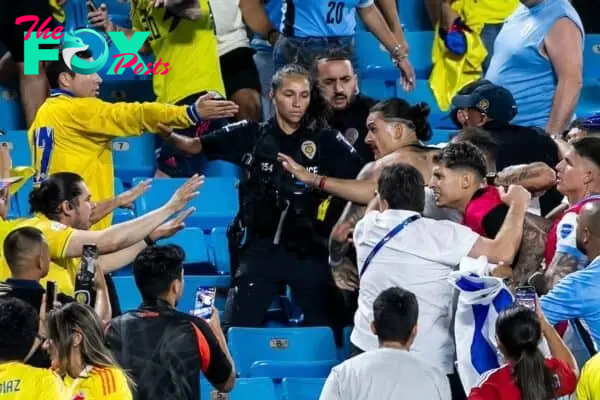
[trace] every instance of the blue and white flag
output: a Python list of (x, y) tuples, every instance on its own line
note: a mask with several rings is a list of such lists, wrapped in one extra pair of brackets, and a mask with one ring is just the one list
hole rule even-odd
[(503, 359), (497, 348), (495, 336), (495, 326), (498, 314), (513, 305), (513, 296), (501, 279), (493, 277), (477, 275), (464, 270), (452, 272), (449, 277), (449, 282), (460, 292), (455, 316), (454, 330), (455, 336), (457, 363), (457, 370), (466, 393), (479, 383), (483, 374), (502, 365)]

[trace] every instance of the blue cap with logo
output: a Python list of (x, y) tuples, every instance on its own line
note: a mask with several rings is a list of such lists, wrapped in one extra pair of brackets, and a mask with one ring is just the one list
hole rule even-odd
[(507, 123), (511, 121), (517, 114), (517, 106), (513, 96), (507, 89), (490, 83), (482, 85), (474, 89), (470, 94), (456, 95), (452, 100), (452, 109), (474, 108), (485, 114), (491, 119)]
[(584, 129), (593, 130), (600, 130), (600, 113), (598, 113), (593, 115), (586, 118), (581, 122), (580, 127)]

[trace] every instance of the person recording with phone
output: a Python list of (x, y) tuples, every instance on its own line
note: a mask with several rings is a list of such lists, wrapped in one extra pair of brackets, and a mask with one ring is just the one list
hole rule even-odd
[[(499, 349), (507, 362), (503, 367), (495, 370), (490, 374), (476, 387), (471, 390), (468, 400), (546, 400), (568, 395), (574, 392), (576, 387), (578, 369), (576, 361), (570, 351), (554, 328), (546, 319), (534, 294), (534, 309), (521, 305), (516, 305), (501, 312), (496, 321), (496, 336)], [(550, 350), (551, 357), (546, 359), (538, 347), (543, 335)]]
[[(183, 263), (185, 259), (185, 252), (177, 245), (148, 247), (139, 254), (133, 264), (133, 274), (144, 303), (138, 308), (114, 319), (106, 329), (106, 343), (122, 367), (130, 372), (137, 384), (134, 395), (136, 399), (153, 400), (187, 400), (200, 398), (199, 377), (201, 372), (219, 392), (230, 392), (233, 388), (236, 378), (235, 368), (220, 324), (219, 311), (213, 307), (210, 315), (205, 314), (206, 320), (177, 310), (176, 306), (183, 293), (184, 277)], [(152, 379), (152, 377), (164, 377), (161, 379)]]
[[(34, 217), (22, 221), (17, 227), (31, 226), (41, 230), (48, 243), (51, 262), (50, 270), (62, 275), (65, 285), (70, 283), (72, 292), (80, 267), (83, 245), (96, 244), (98, 251), (97, 263), (105, 273), (109, 273), (130, 263), (140, 251), (160, 238), (168, 237), (183, 228), (183, 221), (195, 210), (192, 208), (180, 213), (186, 206), (188, 202), (196, 196), (204, 178), (196, 175), (185, 182), (163, 207), (130, 221), (115, 225), (102, 231), (90, 231), (91, 224), (90, 220), (94, 207), (88, 187), (79, 175), (65, 172), (52, 175), (30, 193), (30, 203)], [(119, 314), (118, 299), (112, 289), (111, 302), (114, 314)], [(177, 217), (168, 221), (168, 217), (178, 213)], [(10, 275), (4, 271), (5, 276)]]
[[(46, 299), (44, 311), (49, 311), (75, 301), (75, 299), (63, 293), (57, 293), (55, 283), (47, 280), (45, 289), (39, 281), (46, 277), (50, 268), (50, 255), (47, 242), (40, 230), (30, 227), (24, 227), (12, 231), (4, 241), (4, 256), (13, 276), (0, 285), (0, 295), (18, 298), (26, 302), (40, 312), (44, 295)], [(94, 295), (93, 304), (97, 316), (105, 321), (109, 321), (111, 317), (111, 308), (108, 290), (101, 267), (97, 266), (93, 278), (90, 282), (92, 286), (87, 290)], [(43, 368), (48, 368), (50, 364), (47, 354), (39, 349), (26, 361), (30, 365)]]

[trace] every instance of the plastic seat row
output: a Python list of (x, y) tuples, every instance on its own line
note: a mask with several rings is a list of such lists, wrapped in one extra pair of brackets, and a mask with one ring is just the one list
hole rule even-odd
[(271, 379), (267, 378), (238, 378), (233, 391), (226, 395), (221, 393), (214, 389), (208, 381), (204, 379), (200, 380), (201, 390), (201, 399), (253, 400), (255, 399), (266, 400), (318, 400), (325, 382), (325, 378), (284, 378), (281, 383), (281, 395), (278, 395), (278, 389)]

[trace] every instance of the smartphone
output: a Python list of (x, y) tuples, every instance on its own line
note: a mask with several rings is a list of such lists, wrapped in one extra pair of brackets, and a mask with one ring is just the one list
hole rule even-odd
[(534, 287), (530, 286), (521, 286), (516, 288), (515, 295), (515, 300), (517, 304), (524, 306), (534, 311), (536, 310), (536, 291)]
[(82, 251), (81, 264), (81, 271), (83, 275), (88, 275), (95, 276), (95, 263), (98, 257), (98, 250), (96, 245), (83, 245)]
[(214, 304), (216, 292), (216, 287), (198, 287), (196, 292), (194, 308), (192, 314), (197, 317), (202, 318), (207, 320), (211, 318), (212, 314), (212, 309)]
[(48, 281), (46, 284), (46, 309), (48, 312), (52, 310), (57, 299), (56, 284), (56, 283), (52, 281)]
[(88, 0), (87, 3), (87, 8), (89, 12), (93, 12), (97, 11), (98, 7), (97, 6), (93, 0)]

